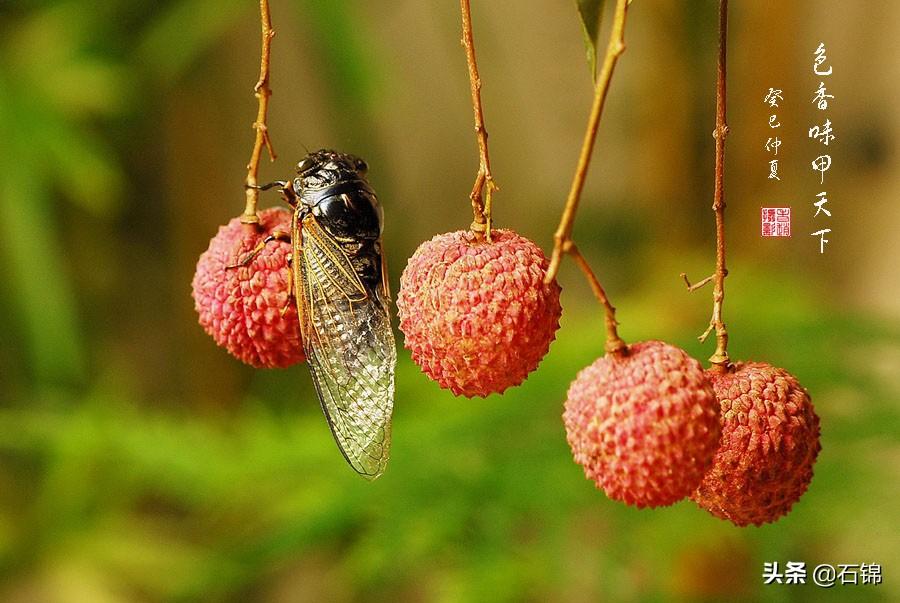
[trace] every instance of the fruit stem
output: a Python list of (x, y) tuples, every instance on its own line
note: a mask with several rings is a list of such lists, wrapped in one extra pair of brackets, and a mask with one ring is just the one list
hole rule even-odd
[(559, 225), (554, 235), (554, 247), (549, 266), (544, 279), (545, 284), (549, 284), (556, 279), (563, 253), (570, 254), (584, 273), (596, 296), (605, 309), (606, 317), (607, 338), (606, 349), (612, 353), (621, 353), (628, 348), (618, 334), (616, 328), (615, 309), (609, 301), (602, 287), (583, 256), (572, 241), (572, 229), (589, 167), (603, 110), (614, 70), (620, 56), (625, 50), (624, 32), (629, 0), (617, 0), (613, 22), (605, 56), (595, 89), (594, 98), (576, 170)]
[(470, 83), (471, 97), (474, 116), (476, 138), (479, 150), (479, 167), (470, 197), (474, 217), (470, 229), (479, 239), (491, 240), (492, 212), (492, 193), (500, 188), (495, 184), (491, 170), (487, 139), (488, 135), (485, 125), (480, 91), (482, 84), (477, 67), (471, 20), (470, 0), (460, 0), (463, 34), (461, 42), (465, 49)]
[(245, 182), (246, 202), (245, 208), (240, 221), (245, 224), (259, 224), (259, 218), (256, 211), (259, 193), (257, 186), (258, 169), (263, 145), (267, 149), (271, 162), (276, 156), (268, 132), (266, 124), (269, 98), (272, 94), (269, 84), (269, 69), (271, 41), (275, 34), (271, 26), (271, 20), (268, 0), (260, 0), (261, 28), (262, 33), (260, 71), (259, 78), (254, 88), (255, 95), (258, 100), (258, 109), (256, 121), (252, 125), (256, 132), (255, 140), (250, 159), (247, 166), (248, 172)]
[(713, 309), (711, 325), (716, 331), (717, 348), (709, 360), (713, 366), (727, 369), (731, 364), (727, 353), (728, 335), (722, 316), (722, 309), (724, 298), (724, 281), (726, 276), (724, 214), (725, 210), (724, 189), (724, 171), (725, 139), (728, 133), (728, 127), (726, 121), (726, 72), (727, 20), (728, 0), (719, 0), (719, 38), (716, 97), (716, 127), (713, 133), (715, 140), (715, 187), (713, 209), (716, 221), (716, 266), (713, 295)]
[(597, 299), (605, 308), (606, 339), (605, 350), (611, 354), (625, 354), (628, 345), (622, 340), (617, 331), (618, 322), (615, 317), (615, 308), (610, 302), (602, 286), (586, 260), (572, 241), (568, 241), (564, 246), (564, 251), (570, 255), (585, 275)]

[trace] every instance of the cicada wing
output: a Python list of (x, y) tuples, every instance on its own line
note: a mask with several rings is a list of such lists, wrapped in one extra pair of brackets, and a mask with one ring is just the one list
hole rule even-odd
[(301, 330), (307, 360), (321, 405), (337, 444), (345, 458), (354, 470), (372, 480), (384, 471), (389, 456), (396, 358), (396, 350), (386, 298), (378, 292), (368, 290), (356, 273), (349, 259), (339, 245), (310, 215), (300, 224), (299, 245), (295, 242), (295, 258), (298, 281), (298, 305), (301, 318)]

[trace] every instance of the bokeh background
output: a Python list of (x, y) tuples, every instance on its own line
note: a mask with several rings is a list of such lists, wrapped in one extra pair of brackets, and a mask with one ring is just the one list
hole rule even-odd
[[(886, 0), (858, 3), (823, 0), (731, 2), (727, 178), (729, 266), (725, 312), (735, 359), (762, 359), (790, 369), (809, 390), (822, 420), (822, 449), (811, 488), (789, 516), (762, 528), (738, 529), (685, 502), (662, 510), (638, 511), (607, 500), (572, 462), (560, 417), (568, 382), (603, 351), (601, 312), (570, 262), (561, 270), (565, 319), (547, 358), (524, 385), (485, 400), (455, 399), (422, 376), (403, 349), (398, 368), (393, 457), (387, 473), (373, 484), (355, 477), (334, 448), (304, 366), (281, 371), (256, 371), (230, 358), (198, 327), (189, 290), (195, 261), (219, 226), (242, 211), (245, 166), (252, 144), (259, 48), (258, 4), (249, 0), (92, 1), (8, 0), (0, 4), (0, 421), (0, 600), (13, 602), (230, 601), (899, 601), (898, 497), (900, 493), (900, 281), (898, 277), (900, 95), (900, 4)], [(418, 242), (470, 223), (467, 195), (478, 164), (456, 1), (275, 1), (270, 130), (279, 158), (262, 166), (261, 181), (288, 177), (305, 150), (331, 146), (366, 156), (387, 217), (386, 238), (394, 284)], [(678, 274), (703, 277), (713, 269), (712, 199), (716, 2), (641, 0), (633, 2), (626, 33), (628, 47), (615, 76), (575, 235), (618, 308), (624, 338), (665, 338), (704, 360), (714, 347), (695, 340), (710, 318), (710, 290), (687, 294)], [(494, 219), (548, 248), (575, 166), (592, 90), (573, 1), (474, 2), (474, 23), (498, 194)], [(821, 40), (829, 50), (833, 167), (826, 176), (832, 233), (825, 254), (819, 254), (812, 203), (821, 188), (808, 164), (821, 148), (805, 132), (824, 118), (813, 106), (812, 52)], [(886, 579), (879, 586), (762, 586), (763, 561), (830, 563), (880, 563)], [(781, 182), (768, 181), (766, 90), (782, 87)], [(793, 206), (792, 238), (760, 239), (760, 206)]]

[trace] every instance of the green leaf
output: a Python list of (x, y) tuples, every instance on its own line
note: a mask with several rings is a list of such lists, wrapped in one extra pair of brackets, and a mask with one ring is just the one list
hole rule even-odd
[(582, 28), (587, 58), (591, 72), (592, 78), (596, 78), (597, 66), (597, 50), (596, 46), (600, 28), (602, 14), (605, 3), (605, 0), (576, 0), (577, 7)]

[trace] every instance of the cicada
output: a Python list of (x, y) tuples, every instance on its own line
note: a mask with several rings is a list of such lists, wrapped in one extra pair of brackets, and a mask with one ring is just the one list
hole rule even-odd
[(390, 292), (382, 243), (383, 211), (367, 179), (367, 163), (356, 156), (323, 149), (309, 154), (298, 163), (296, 177), (290, 181), (278, 181), (258, 188), (263, 190), (278, 187), (293, 210), (291, 233), (272, 233), (261, 245), (275, 239), (291, 240), (290, 268), (305, 355), (321, 407), (339, 449), (352, 468), (367, 479), (374, 479), (383, 473), (389, 457), (396, 351), (389, 310)]

